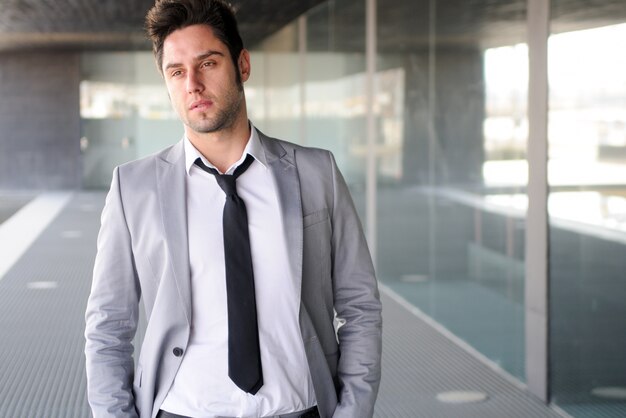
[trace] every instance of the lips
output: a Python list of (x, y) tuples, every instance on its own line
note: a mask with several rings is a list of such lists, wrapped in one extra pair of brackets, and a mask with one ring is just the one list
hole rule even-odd
[(189, 110), (205, 110), (212, 106), (213, 104), (214, 103), (210, 100), (206, 100), (202, 99), (204, 100), (199, 100), (192, 102), (190, 106), (189, 105)]

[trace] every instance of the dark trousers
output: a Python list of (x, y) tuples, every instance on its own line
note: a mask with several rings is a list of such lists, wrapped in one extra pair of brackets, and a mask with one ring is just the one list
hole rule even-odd
[[(277, 415), (273, 417), (274, 418), (320, 418), (319, 412), (317, 407), (313, 407), (306, 410), (285, 414)], [(190, 417), (184, 416), (170, 413), (162, 410), (160, 410), (155, 418), (192, 418)], [(222, 418), (235, 418), (233, 417), (219, 417)]]

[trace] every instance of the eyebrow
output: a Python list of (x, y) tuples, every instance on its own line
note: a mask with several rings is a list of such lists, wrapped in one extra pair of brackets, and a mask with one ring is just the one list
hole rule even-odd
[[(224, 53), (214, 50), (210, 50), (206, 52), (201, 54), (200, 54), (195, 57), (196, 61), (200, 61), (210, 57), (214, 55), (222, 56), (223, 58), (224, 54)], [(170, 70), (168, 69), (172, 68), (177, 68), (183, 66), (183, 64), (181, 63), (169, 63), (165, 66), (164, 71)]]

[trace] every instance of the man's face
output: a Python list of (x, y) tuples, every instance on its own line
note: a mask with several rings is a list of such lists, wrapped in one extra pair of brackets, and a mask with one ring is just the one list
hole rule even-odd
[(193, 25), (173, 32), (165, 39), (163, 49), (163, 73), (170, 98), (176, 111), (185, 125), (187, 133), (189, 129), (197, 133), (210, 133), (230, 128), (241, 113), (245, 102), (242, 83), (237, 80), (237, 71), (240, 71), (242, 82), (249, 78), (249, 53), (244, 50), (239, 58), (239, 68), (235, 68), (227, 46), (214, 36), (212, 29), (206, 25)]

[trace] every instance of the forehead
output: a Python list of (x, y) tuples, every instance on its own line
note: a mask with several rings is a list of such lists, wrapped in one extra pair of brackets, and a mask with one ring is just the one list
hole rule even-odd
[(223, 53), (224, 56), (229, 56), (229, 51), (225, 44), (215, 36), (211, 27), (207, 25), (193, 25), (181, 29), (177, 29), (165, 38), (163, 46), (163, 65), (173, 62), (182, 62), (185, 60), (192, 59), (209, 51), (215, 51)]

